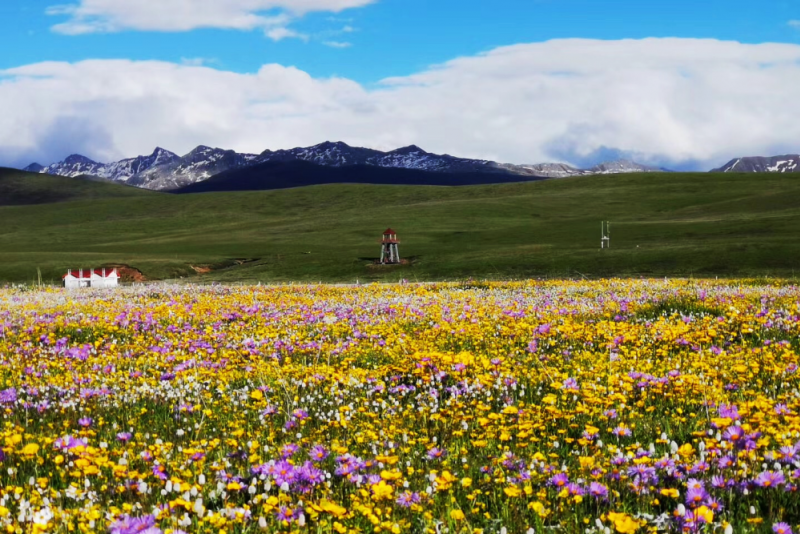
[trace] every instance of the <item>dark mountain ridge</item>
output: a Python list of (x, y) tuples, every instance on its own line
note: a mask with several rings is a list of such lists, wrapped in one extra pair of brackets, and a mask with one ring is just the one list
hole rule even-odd
[(450, 174), (481, 173), (527, 178), (558, 178), (570, 176), (632, 172), (661, 172), (661, 170), (622, 160), (603, 164), (591, 169), (577, 169), (565, 164), (514, 165), (485, 160), (461, 158), (445, 154), (432, 154), (413, 144), (387, 152), (359, 147), (353, 147), (345, 143), (327, 141), (314, 146), (281, 150), (266, 150), (259, 154), (244, 154), (201, 145), (182, 157), (158, 147), (150, 156), (140, 156), (113, 163), (104, 164), (76, 154), (58, 163), (45, 167), (35, 164), (28, 167), (31, 171), (72, 177), (80, 175), (93, 175), (153, 190), (173, 190), (206, 180), (221, 173), (271, 162), (288, 162), (303, 161), (332, 168), (359, 166), (378, 168), (396, 168)]
[(542, 177), (526, 177), (502, 173), (460, 172), (445, 173), (403, 168), (379, 167), (363, 164), (332, 167), (300, 160), (271, 161), (242, 169), (224, 172), (204, 181), (183, 187), (171, 192), (179, 194), (232, 191), (248, 191), (281, 189), (330, 184), (414, 185), (433, 186), (458, 186), (481, 185), (546, 180)]

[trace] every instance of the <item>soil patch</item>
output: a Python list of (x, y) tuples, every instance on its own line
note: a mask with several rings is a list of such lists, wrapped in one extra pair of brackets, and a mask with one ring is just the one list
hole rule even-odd
[(120, 277), (120, 282), (143, 282), (149, 280), (140, 270), (125, 264), (108, 264), (103, 267), (110, 268), (116, 268)]

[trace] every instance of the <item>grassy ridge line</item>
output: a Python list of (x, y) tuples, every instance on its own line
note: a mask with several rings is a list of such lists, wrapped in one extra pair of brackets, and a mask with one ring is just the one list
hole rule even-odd
[(0, 167), (0, 206), (30, 205), (101, 198), (124, 197), (139, 197), (152, 196), (156, 193), (116, 183), (99, 178), (89, 176), (76, 178), (31, 173)]
[[(272, 191), (173, 195), (126, 189), (124, 197), (103, 198), (95, 189), (89, 198), (43, 205), (0, 207), (0, 281), (30, 281), (40, 266), (46, 279), (58, 280), (65, 268), (124, 262), (139, 268), (152, 279), (194, 275), (193, 266), (229, 264), (231, 258), (260, 258), (255, 262), (203, 275), (203, 280), (236, 281), (289, 281), (420, 280), (477, 277), (503, 278), (536, 276), (687, 275), (791, 275), (800, 268), (800, 245), (796, 236), (800, 223), (800, 180), (790, 175), (677, 173), (579, 177), (539, 182), (456, 188), (421, 186), (330, 185)], [(415, 258), (413, 265), (375, 269), (368, 261), (378, 255), (380, 232), (388, 225), (399, 231), (401, 256)], [(612, 250), (599, 251), (601, 219), (612, 221)]]

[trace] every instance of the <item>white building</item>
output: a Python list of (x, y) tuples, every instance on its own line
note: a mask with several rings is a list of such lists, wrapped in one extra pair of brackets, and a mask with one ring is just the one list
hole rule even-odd
[(100, 288), (117, 287), (119, 280), (119, 275), (116, 268), (100, 268), (98, 269), (80, 269), (76, 270), (70, 269), (63, 277), (64, 287), (69, 289), (76, 288)]

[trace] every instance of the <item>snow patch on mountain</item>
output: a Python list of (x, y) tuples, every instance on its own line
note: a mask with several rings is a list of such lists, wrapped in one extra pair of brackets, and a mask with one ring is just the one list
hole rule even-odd
[[(140, 156), (106, 164), (97, 162), (77, 154), (72, 155), (60, 162), (41, 168), (34, 172), (71, 177), (75, 177), (83, 175), (89, 175), (122, 182), (126, 182), (134, 176), (151, 168), (164, 165), (178, 158), (174, 153), (157, 147), (150, 156)], [(34, 164), (28, 167), (33, 168)]]
[(800, 155), (781, 155), (783, 156), (763, 157), (746, 157), (733, 159), (725, 165), (711, 172), (716, 172), (759, 173), (763, 172), (774, 173), (787, 173), (800, 172)]
[(91, 175), (109, 179), (152, 190), (172, 190), (205, 180), (219, 173), (269, 162), (303, 161), (323, 166), (336, 167), (363, 165), (390, 168), (400, 168), (441, 173), (495, 173), (529, 177), (562, 178), (572, 176), (634, 172), (656, 172), (661, 170), (624, 160), (605, 163), (591, 169), (579, 169), (563, 163), (548, 163), (528, 165), (505, 164), (487, 160), (460, 158), (449, 155), (433, 154), (413, 145), (386, 152), (360, 147), (353, 147), (341, 142), (326, 142), (310, 147), (301, 147), (285, 150), (266, 150), (260, 154), (241, 154), (231, 150), (201, 146), (182, 157), (158, 147), (150, 156), (141, 156), (108, 164), (98, 163), (79, 155), (72, 155), (63, 161), (35, 171), (72, 177), (83, 175)]

